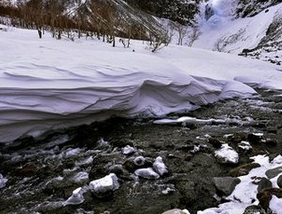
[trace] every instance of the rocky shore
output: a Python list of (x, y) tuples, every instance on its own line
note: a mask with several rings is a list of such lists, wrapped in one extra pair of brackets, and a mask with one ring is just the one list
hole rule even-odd
[[(282, 198), (282, 161), (279, 165), (279, 155), (282, 151), (282, 96), (280, 91), (260, 91), (260, 95), (249, 99), (239, 100), (225, 100), (184, 115), (168, 115), (169, 119), (176, 119), (182, 116), (188, 116), (198, 121), (210, 121), (206, 122), (186, 122), (171, 124), (155, 124), (156, 119), (130, 119), (115, 118), (107, 121), (49, 133), (39, 139), (30, 138), (18, 139), (12, 144), (0, 145), (0, 214), (20, 213), (65, 214), (69, 213), (84, 214), (102, 214), (110, 213), (131, 214), (192, 213), (196, 213), (212, 207), (234, 200), (229, 198), (235, 188), (244, 182), (240, 176), (248, 175), (251, 170), (257, 169), (262, 165), (250, 158), (260, 155), (261, 159), (266, 158), (268, 162), (275, 161), (275, 169), (265, 169), (266, 173), (264, 177), (258, 176), (252, 180), (256, 188), (257, 195), (253, 199), (253, 204), (243, 206), (244, 213), (271, 212), (270, 203), (272, 198)], [(273, 186), (273, 178), (277, 182)]]

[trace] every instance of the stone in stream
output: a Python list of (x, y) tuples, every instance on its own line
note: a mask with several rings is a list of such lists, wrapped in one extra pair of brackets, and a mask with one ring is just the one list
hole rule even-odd
[(154, 171), (151, 167), (147, 168), (144, 168), (138, 169), (134, 172), (136, 176), (137, 175), (139, 177), (141, 177), (147, 179), (153, 179), (151, 180), (157, 179), (161, 176), (160, 175)]
[(279, 167), (278, 167), (271, 169), (267, 170), (266, 173), (265, 173), (268, 178), (271, 179), (277, 176), (281, 173), (282, 173), (282, 166)]
[(143, 156), (138, 156), (134, 158), (133, 163), (137, 166), (143, 166), (145, 164), (146, 160)]
[(223, 143), (218, 140), (214, 138), (210, 138), (208, 141), (208, 143), (210, 143), (213, 147), (217, 149), (221, 148), (221, 147)]
[(252, 205), (248, 206), (245, 210), (243, 214), (266, 214), (266, 213), (262, 207), (257, 205)]
[(282, 189), (282, 175), (281, 175), (278, 177), (277, 184), (279, 187), (280, 188)]
[(245, 175), (247, 175), (252, 169), (260, 167), (260, 164), (256, 163), (247, 163), (233, 169), (228, 172), (228, 175), (233, 177), (237, 177)]
[(214, 177), (213, 180), (214, 183), (216, 188), (226, 196), (230, 195), (234, 190), (236, 186), (237, 185), (242, 181), (238, 178), (230, 177)]
[(272, 199), (272, 195), (274, 195), (278, 198), (282, 198), (282, 189), (276, 188), (267, 188), (265, 189), (264, 189), (260, 192), (257, 194), (257, 198), (259, 201), (259, 205), (266, 210), (269, 208), (270, 200)]
[(263, 133), (251, 133), (253, 134), (249, 134), (248, 137), (248, 141), (252, 144), (256, 144), (261, 143), (262, 137), (263, 137)]
[(272, 186), (272, 182), (266, 178), (262, 178), (259, 183), (258, 188), (257, 187), (258, 192), (260, 192), (264, 189), (273, 187)]

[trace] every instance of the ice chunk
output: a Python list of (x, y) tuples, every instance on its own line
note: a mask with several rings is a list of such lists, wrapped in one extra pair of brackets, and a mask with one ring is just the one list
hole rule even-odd
[(63, 203), (64, 206), (69, 205), (75, 205), (83, 203), (84, 201), (83, 193), (84, 193), (83, 189), (80, 187), (76, 189), (75, 189), (70, 197), (64, 202)]
[(64, 158), (70, 158), (74, 156), (76, 156), (80, 154), (82, 150), (79, 148), (75, 148), (73, 149), (72, 148), (68, 149), (66, 152), (65, 150)]
[(89, 187), (92, 192), (99, 195), (102, 194), (113, 191), (119, 188), (120, 184), (119, 186), (118, 178), (114, 173), (110, 173), (110, 174), (100, 179), (95, 180), (91, 182), (90, 181)]
[(0, 172), (0, 188), (1, 188), (5, 187), (8, 180), (9, 179), (4, 178), (2, 174)]
[(123, 154), (127, 155), (131, 154), (135, 152), (135, 149), (129, 145), (128, 145), (124, 147), (123, 150)]
[(162, 159), (163, 158), (159, 156), (159, 157), (156, 158), (153, 164), (153, 169), (161, 176), (167, 173), (168, 173), (168, 172), (167, 168)]
[(135, 175), (136, 175), (143, 178), (150, 179), (157, 179), (161, 176), (152, 169), (154, 168), (140, 168), (142, 169), (138, 169), (135, 171)]
[(249, 142), (245, 141), (241, 141), (238, 145), (238, 147), (242, 149), (243, 150), (244, 150), (248, 151), (252, 149), (252, 147)]
[(76, 183), (84, 183), (88, 181), (89, 180), (89, 176), (87, 172), (79, 172), (71, 178), (71, 182), (72, 181)]

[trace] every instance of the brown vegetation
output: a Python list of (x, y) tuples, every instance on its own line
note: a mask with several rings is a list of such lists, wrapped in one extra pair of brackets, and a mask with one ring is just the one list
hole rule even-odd
[[(97, 38), (110, 43), (114, 46), (116, 45), (115, 40), (116, 37), (122, 37), (128, 39), (126, 47), (128, 47), (130, 39), (151, 40), (152, 42), (163, 43), (168, 43), (164, 40), (166, 32), (160, 26), (156, 27), (148, 20), (144, 21), (141, 15), (135, 14), (141, 12), (132, 8), (126, 4), (120, 5), (117, 2), (109, 0), (104, 1), (100, 0), (91, 0), (84, 4), (76, 5), (77, 7), (72, 11), (68, 11), (67, 9), (71, 2), (70, 0), (32, 0), (25, 2), (17, 4), (19, 5), (0, 4), (0, 16), (8, 17), (10, 19), (10, 23), (14, 26), (31, 29), (37, 29), (38, 31), (39, 38), (41, 38), (45, 30), (51, 31), (53, 38), (61, 39), (63, 35), (70, 39), (74, 39), (74, 33), (79, 38), (83, 35), (90, 37), (96, 36)], [(132, 17), (132, 13), (138, 17)]]

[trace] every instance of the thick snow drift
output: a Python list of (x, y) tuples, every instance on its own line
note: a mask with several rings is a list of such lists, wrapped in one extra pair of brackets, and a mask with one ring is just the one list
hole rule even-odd
[[(183, 48), (174, 46), (168, 47), (156, 54), (149, 52), (141, 42), (134, 42), (131, 47), (136, 51), (119, 47), (113, 48), (108, 45), (95, 40), (60, 41), (52, 39), (49, 35), (45, 35), (42, 40), (37, 38), (37, 32), (17, 29), (0, 30), (1, 41), (0, 48), (0, 141), (5, 142), (13, 140), (26, 134), (37, 135), (47, 130), (72, 126), (105, 119), (113, 115), (126, 116), (126, 117), (164, 115), (170, 112), (183, 111), (188, 111), (202, 105), (214, 102), (218, 100), (238, 96), (248, 96), (256, 91), (244, 83), (256, 86), (274, 88), (282, 88), (282, 75), (271, 65), (234, 56), (193, 49)], [(0, 28), (7, 28), (5, 25)]]

